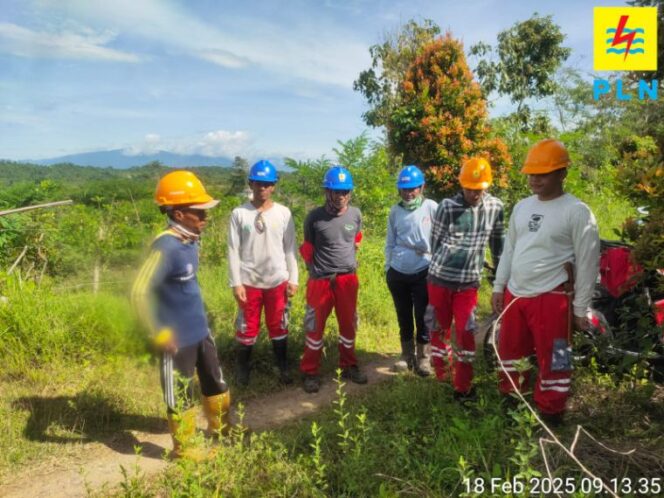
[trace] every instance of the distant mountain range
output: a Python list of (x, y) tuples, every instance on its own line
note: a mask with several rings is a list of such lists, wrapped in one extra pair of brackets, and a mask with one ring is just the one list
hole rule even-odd
[(50, 165), (62, 163), (70, 163), (82, 166), (109, 167), (124, 169), (147, 164), (156, 160), (165, 166), (176, 167), (211, 166), (228, 167), (232, 165), (233, 159), (226, 157), (213, 157), (198, 155), (184, 155), (163, 151), (147, 155), (128, 155), (121, 149), (100, 151), (69, 155), (45, 159), (21, 161), (27, 163), (43, 165)]

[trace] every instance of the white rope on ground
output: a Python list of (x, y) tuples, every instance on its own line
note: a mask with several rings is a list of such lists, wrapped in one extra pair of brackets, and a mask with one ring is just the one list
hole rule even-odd
[(552, 439), (540, 438), (540, 446), (548, 475), (549, 479), (553, 479), (551, 471), (549, 467), (543, 444), (545, 443), (554, 444), (560, 447), (579, 467), (586, 475), (601, 482), (603, 488), (607, 493), (615, 498), (620, 498), (600, 477), (596, 476), (578, 459), (574, 453), (574, 449), (581, 430), (602, 447), (612, 452), (626, 456), (631, 454), (635, 451), (634, 449), (627, 452), (621, 452), (611, 449), (600, 443), (578, 424), (577, 430), (573, 445), (569, 449), (559, 440), (555, 434), (543, 421), (539, 416), (537, 412), (525, 398), (514, 380), (503, 365), (496, 343), (496, 330), (503, 316), (512, 305), (521, 298), (515, 296), (513, 300), (505, 307), (495, 320), (491, 330), (491, 340), (493, 348), (501, 370), (510, 382), (514, 391), (517, 396), (534, 416), (537, 421)]

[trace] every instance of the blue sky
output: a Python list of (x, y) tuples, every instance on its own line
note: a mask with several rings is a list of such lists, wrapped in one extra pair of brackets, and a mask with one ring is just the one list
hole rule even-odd
[[(623, 4), (617, 1), (543, 0), (537, 2), (484, 0), (449, 1), (399, 0), (295, 0), (291, 1), (143, 0), (0, 0), (0, 158), (37, 159), (89, 151), (122, 148), (130, 154), (160, 150), (209, 155), (242, 155), (252, 160), (262, 156), (308, 158), (331, 156), (337, 140), (355, 137), (366, 129), (360, 115), (367, 109), (362, 97), (351, 89), (354, 78), (371, 63), (368, 48), (410, 19), (430, 18), (469, 46), (481, 40), (494, 45), (497, 33), (537, 12), (543, 15), (551, 14), (567, 36), (565, 44), (574, 50), (568, 64), (588, 73), (592, 70), (592, 7)], [(491, 110), (494, 114), (507, 111), (508, 103), (498, 99)]]

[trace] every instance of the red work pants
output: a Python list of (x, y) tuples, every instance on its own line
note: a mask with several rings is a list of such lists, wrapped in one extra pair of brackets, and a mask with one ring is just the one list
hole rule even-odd
[[(428, 287), (429, 303), (433, 308), (435, 320), (431, 332), (431, 353), (433, 360), (433, 364), (437, 379), (441, 381), (446, 380), (448, 373), (448, 363), (451, 362), (453, 387), (458, 392), (465, 393), (470, 391), (473, 374), (473, 363), (475, 356), (475, 341), (474, 334), (477, 328), (474, 311), (477, 304), (477, 289), (473, 288), (462, 290), (455, 290), (429, 283)], [(455, 323), (454, 334), (451, 333), (452, 318)]]
[(323, 335), (327, 318), (334, 307), (339, 328), (339, 365), (342, 369), (357, 364), (355, 353), (355, 338), (357, 326), (357, 317), (356, 308), (359, 283), (356, 274), (344, 274), (332, 279), (327, 278), (319, 279), (309, 279), (307, 283), (307, 305), (305, 315), (305, 346), (300, 368), (303, 373), (315, 376), (318, 372), (323, 345)]
[(264, 306), (266, 326), (271, 340), (278, 340), (285, 339), (288, 334), (288, 313), (287, 282), (284, 282), (276, 287), (268, 289), (245, 286), (246, 294), (246, 303), (240, 307), (236, 320), (236, 340), (242, 344), (250, 346), (255, 344), (259, 334), (261, 314)]
[[(520, 372), (520, 364), (526, 363), (530, 354), (536, 354), (539, 371), (534, 390), (534, 401), (540, 411), (547, 414), (563, 413), (569, 393), (571, 381), (571, 368), (564, 371), (551, 371), (553, 354), (563, 355), (571, 353), (568, 342), (568, 297), (560, 287), (553, 291), (528, 298), (520, 297), (503, 316), (498, 341), (498, 351), (500, 361), (521, 391), (528, 387), (529, 371)], [(500, 391), (505, 394), (511, 392), (513, 388), (506, 374), (501, 370)], [(504, 299), (505, 307), (516, 298), (506, 288)], [(554, 342), (556, 341), (568, 347), (554, 351)]]

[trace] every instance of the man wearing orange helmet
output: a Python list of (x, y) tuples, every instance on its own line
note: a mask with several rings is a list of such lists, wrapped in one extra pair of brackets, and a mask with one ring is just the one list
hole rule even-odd
[(192, 403), (194, 370), (198, 373), (204, 410), (208, 423), (208, 431), (213, 435), (221, 430), (226, 422), (230, 404), (230, 394), (222, 373), (214, 341), (209, 328), (197, 276), (199, 261), (199, 238), (206, 224), (207, 210), (216, 206), (219, 201), (212, 198), (197, 177), (189, 171), (174, 171), (164, 176), (158, 183), (155, 199), (162, 212), (168, 216), (168, 227), (153, 240), (150, 254), (140, 270), (132, 290), (132, 302), (151, 332), (154, 345), (161, 353), (161, 381), (174, 446), (173, 457), (197, 458), (195, 450), (188, 447), (196, 428), (196, 410)]
[[(475, 353), (475, 340), (474, 335), (477, 330), (475, 311), (487, 243), (491, 250), (493, 265), (497, 265), (502, 253), (504, 236), (504, 221), (503, 202), (486, 192), (492, 182), (491, 166), (485, 158), (473, 157), (464, 162), (458, 179), (463, 190), (452, 198), (445, 199), (440, 203), (432, 224), (431, 241), (432, 258), (428, 275), (428, 287), (429, 303), (433, 310), (435, 319), (431, 329), (431, 354), (437, 379), (443, 382), (448, 374), (448, 360), (452, 362), (452, 380), (456, 399), (463, 402), (474, 399), (474, 392), (471, 388)], [(453, 318), (455, 323), (455, 333), (452, 339), (450, 329)]]
[[(501, 372), (500, 391), (506, 395), (513, 390), (508, 374), (521, 390), (526, 386), (529, 374), (520, 367), (532, 353), (536, 354), (539, 369), (534, 392), (534, 401), (544, 418), (552, 424), (561, 423), (571, 384), (571, 356), (569, 306), (573, 307), (574, 325), (581, 330), (587, 327), (586, 313), (589, 306), (598, 272), (599, 258), (599, 238), (595, 218), (588, 206), (572, 195), (564, 192), (563, 183), (571, 160), (565, 146), (557, 140), (544, 139), (530, 149), (521, 172), (528, 175), (528, 183), (534, 195), (517, 203), (511, 215), (504, 252), (497, 269), (492, 298), (493, 309), (497, 314), (511, 304), (503, 316), (498, 342), (499, 359), (507, 375)], [(567, 263), (575, 264), (574, 296), (571, 304), (564, 285), (570, 279), (565, 267)]]

